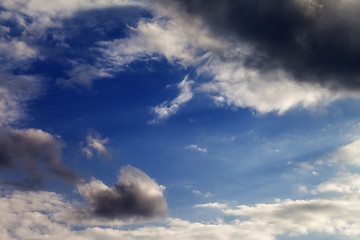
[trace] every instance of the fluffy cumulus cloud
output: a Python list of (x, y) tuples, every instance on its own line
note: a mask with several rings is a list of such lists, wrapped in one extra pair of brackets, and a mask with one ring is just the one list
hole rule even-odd
[(331, 155), (330, 162), (335, 163), (345, 164), (346, 165), (359, 167), (360, 165), (360, 139), (358, 139), (340, 148)]
[(360, 192), (360, 177), (358, 174), (344, 173), (339, 173), (339, 175), (334, 178), (331, 179), (318, 185), (316, 189), (316, 192), (325, 193), (331, 192), (332, 193), (347, 193)]
[(163, 217), (167, 215), (167, 204), (163, 192), (166, 188), (163, 186), (158, 184), (141, 170), (130, 166), (128, 166), (121, 169), (118, 182), (112, 187), (108, 187), (101, 180), (92, 179), (89, 183), (78, 185), (78, 191), (82, 197), (88, 201), (90, 205), (89, 208), (80, 210), (77, 214), (77, 218), (84, 218), (90, 219), (94, 217), (109, 219), (118, 219), (122, 220), (131, 219), (151, 219), (157, 217)]
[[(20, 171), (24, 171), (29, 175), (29, 179), (20, 180), (10, 180), (3, 182), (10, 184), (26, 188), (40, 187), (43, 183), (43, 178), (46, 173), (49, 172), (53, 175), (69, 182), (75, 182), (78, 178), (76, 174), (61, 162), (61, 142), (50, 134), (38, 129), (26, 129), (22, 130), (16, 129), (8, 129), (0, 129), (0, 168)], [(48, 170), (44, 171), (43, 169), (44, 164)]]

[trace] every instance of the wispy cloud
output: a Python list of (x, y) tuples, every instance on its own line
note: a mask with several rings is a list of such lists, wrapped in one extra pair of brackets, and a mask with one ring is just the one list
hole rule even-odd
[(82, 149), (85, 154), (86, 154), (87, 158), (92, 158), (94, 154), (95, 151), (99, 156), (104, 157), (107, 159), (111, 159), (112, 157), (111, 153), (108, 150), (105, 145), (106, 144), (109, 142), (108, 138), (101, 138), (100, 134), (94, 131), (90, 131), (89, 135), (86, 138), (86, 146)]
[(185, 76), (185, 77), (177, 86), (180, 91), (180, 94), (174, 99), (170, 102), (165, 102), (153, 108), (152, 111), (156, 114), (156, 118), (149, 122), (152, 123), (157, 123), (162, 120), (166, 119), (177, 112), (181, 106), (192, 99), (193, 95), (193, 93), (191, 89), (191, 86), (193, 82), (188, 80), (188, 75)]
[(205, 148), (199, 147), (199, 146), (195, 144), (191, 144), (187, 146), (186, 145), (185, 149), (191, 149), (202, 152), (206, 153), (207, 151), (207, 149)]

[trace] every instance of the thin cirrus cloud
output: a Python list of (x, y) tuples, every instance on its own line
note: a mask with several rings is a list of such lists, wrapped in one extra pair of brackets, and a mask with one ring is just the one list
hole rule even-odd
[(199, 145), (193, 144), (191, 144), (187, 146), (186, 145), (185, 149), (192, 149), (197, 151), (206, 153), (207, 151), (207, 149), (202, 147), (197, 146)]
[(193, 81), (189, 81), (187, 76), (185, 76), (185, 77), (181, 82), (177, 84), (177, 86), (180, 91), (179, 95), (174, 99), (170, 102), (165, 102), (157, 106), (152, 109), (156, 116), (156, 118), (149, 122), (153, 124), (158, 122), (160, 121), (168, 118), (179, 110), (180, 107), (192, 99), (193, 95), (191, 88), (192, 83), (193, 85)]

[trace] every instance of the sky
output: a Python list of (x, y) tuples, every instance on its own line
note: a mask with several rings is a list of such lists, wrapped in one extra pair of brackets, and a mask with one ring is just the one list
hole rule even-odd
[(360, 2), (355, 0), (284, 0), (270, 1), (250, 0), (66, 0), (51, 1), (39, 0), (1, 0), (0, 8), (0, 238), (4, 240), (49, 239), (96, 240), (100, 239), (153, 240), (171, 239), (178, 240), (225, 240), (232, 239), (255, 240), (360, 239)]

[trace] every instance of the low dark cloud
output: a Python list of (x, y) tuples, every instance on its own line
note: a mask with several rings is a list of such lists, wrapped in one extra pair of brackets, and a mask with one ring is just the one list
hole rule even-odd
[[(63, 180), (74, 183), (78, 178), (76, 174), (66, 166), (61, 163), (61, 144), (51, 135), (41, 130), (35, 129), (18, 130), (10, 129), (0, 129), (0, 168), (4, 169), (25, 171), (29, 175), (29, 179), (15, 180), (12, 179), (3, 181), (4, 184), (8, 184), (27, 189), (40, 187), (43, 183), (43, 179), (47, 172)], [(45, 166), (48, 170), (43, 170)]]
[(108, 187), (101, 181), (93, 179), (90, 183), (81, 185), (78, 186), (79, 192), (85, 199), (89, 201), (90, 205), (89, 209), (83, 210), (79, 218), (89, 217), (87, 218), (97, 217), (109, 219), (127, 220), (132, 219), (149, 219), (166, 216), (167, 212), (167, 206), (165, 198), (163, 194), (164, 187), (158, 184), (141, 170), (130, 166), (128, 166), (121, 169), (121, 173), (118, 181), (112, 188)]
[[(349, 89), (360, 88), (360, 1), (324, 0), (310, 0), (306, 1), (296, 0), (278, 0), (274, 1), (252, 0), (160, 0), (165, 4), (173, 5), (175, 3), (185, 12), (191, 16), (186, 19), (201, 18), (210, 28), (216, 36), (236, 40), (252, 44), (256, 50), (252, 55), (248, 57), (245, 63), (247, 67), (263, 71), (278, 69), (283, 69), (294, 76), (296, 80), (303, 81), (316, 82), (328, 87)], [(222, 56), (224, 61), (232, 61), (236, 60)]]

